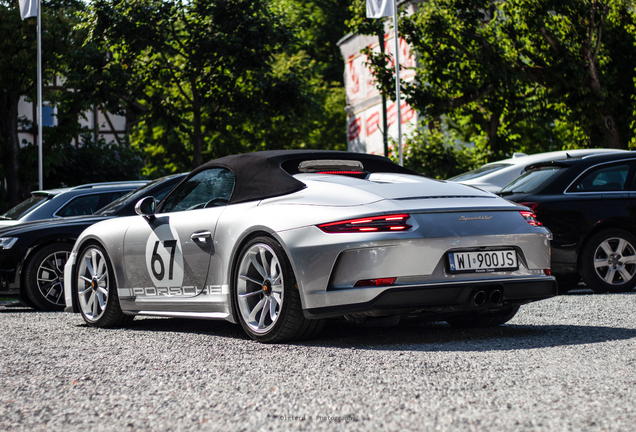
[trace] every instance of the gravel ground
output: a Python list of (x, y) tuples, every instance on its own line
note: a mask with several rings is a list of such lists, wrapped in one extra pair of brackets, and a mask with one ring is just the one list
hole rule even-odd
[(330, 322), (317, 341), (285, 345), (263, 345), (247, 339), (238, 326), (223, 322), (152, 318), (135, 320), (128, 329), (106, 330), (86, 327), (79, 315), (37, 312), (5, 303), (0, 305), (0, 320), (3, 330), (0, 366), (0, 430), (89, 430), (93, 431), (146, 430), (156, 431), (179, 430), (388, 430), (459, 430), (632, 431), (636, 426), (636, 294), (594, 295), (582, 292), (524, 306), (508, 325), (484, 330), (455, 330), (444, 324), (403, 323), (392, 327), (358, 326), (344, 322)]

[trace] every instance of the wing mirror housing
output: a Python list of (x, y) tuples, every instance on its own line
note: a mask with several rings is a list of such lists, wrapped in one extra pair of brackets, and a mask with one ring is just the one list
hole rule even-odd
[(150, 196), (146, 196), (148, 197), (143, 198), (136, 203), (135, 208), (135, 212), (143, 217), (149, 221), (153, 221), (155, 218), (156, 201), (154, 197)]

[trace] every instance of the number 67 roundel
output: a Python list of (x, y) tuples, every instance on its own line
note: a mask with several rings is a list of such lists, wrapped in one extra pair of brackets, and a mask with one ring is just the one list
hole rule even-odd
[(147, 241), (145, 254), (147, 267), (149, 276), (156, 287), (173, 287), (182, 285), (184, 276), (183, 265), (183, 257), (182, 248), (176, 231), (172, 230), (169, 225), (162, 225), (152, 231)]

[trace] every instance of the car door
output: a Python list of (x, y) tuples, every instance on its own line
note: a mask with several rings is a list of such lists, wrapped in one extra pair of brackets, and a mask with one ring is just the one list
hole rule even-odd
[(228, 169), (212, 168), (198, 173), (181, 184), (167, 196), (154, 218), (137, 217), (126, 232), (123, 251), (127, 288), (131, 288), (136, 302), (170, 302), (193, 298), (206, 292), (205, 286), (211, 255), (213, 251), (213, 239), (218, 219), (229, 201), (234, 185), (234, 176)]
[(590, 167), (577, 178), (566, 192), (576, 194), (582, 197), (587, 197), (590, 201), (600, 203), (604, 206), (609, 207), (625, 207), (630, 197), (629, 187), (634, 174), (634, 162), (629, 160), (609, 163), (603, 163)]

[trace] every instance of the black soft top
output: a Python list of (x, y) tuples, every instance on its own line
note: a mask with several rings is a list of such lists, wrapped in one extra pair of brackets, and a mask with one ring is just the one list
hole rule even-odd
[(235, 175), (235, 188), (229, 203), (238, 203), (259, 200), (284, 195), (298, 191), (307, 186), (303, 183), (292, 176), (299, 173), (299, 164), (304, 161), (311, 160), (354, 160), (362, 163), (365, 172), (380, 172), (399, 173), (416, 175), (420, 174), (400, 166), (384, 157), (375, 155), (339, 151), (317, 150), (275, 150), (233, 155), (216, 159), (204, 164), (193, 170), (189, 177), (207, 169), (218, 167), (230, 170)]

